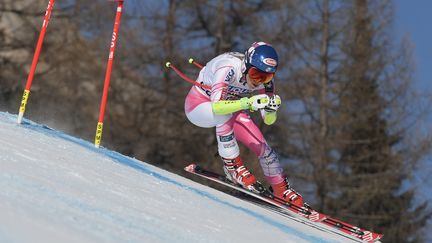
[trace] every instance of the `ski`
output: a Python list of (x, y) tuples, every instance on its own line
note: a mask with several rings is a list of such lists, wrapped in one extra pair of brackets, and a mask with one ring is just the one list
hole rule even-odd
[(244, 197), (240, 197), (246, 200), (289, 218), (318, 229), (320, 230), (337, 234), (358, 242), (379, 242), (383, 235), (378, 233), (371, 232), (333, 218), (329, 216), (316, 211), (306, 204), (302, 207), (289, 203), (280, 198), (274, 196), (272, 193), (259, 183), (256, 186), (256, 190), (252, 191), (246, 189), (229, 181), (225, 176), (205, 169), (195, 164), (190, 164), (184, 168), (186, 171), (212, 181), (229, 187), (247, 195), (251, 198)]

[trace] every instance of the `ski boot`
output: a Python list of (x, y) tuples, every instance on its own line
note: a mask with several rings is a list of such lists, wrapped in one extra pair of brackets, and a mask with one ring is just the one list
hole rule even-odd
[(224, 164), (223, 168), (226, 176), (228, 180), (229, 180), (235, 184), (238, 184), (242, 186), (242, 187), (251, 191), (258, 191), (260, 190), (256, 187), (258, 183), (254, 175), (250, 173), (248, 169), (244, 166), (239, 156), (235, 157), (237, 158), (231, 159), (222, 158)]
[(285, 176), (285, 179), (281, 182), (277, 184), (271, 185), (271, 189), (270, 189), (273, 193), (273, 195), (285, 201), (295, 205), (299, 207), (304, 207), (305, 205), (302, 196), (293, 189), (291, 188), (287, 178)]

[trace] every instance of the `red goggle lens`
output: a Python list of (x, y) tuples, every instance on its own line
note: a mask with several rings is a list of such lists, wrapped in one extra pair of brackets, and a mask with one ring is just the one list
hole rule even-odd
[(254, 81), (258, 83), (266, 83), (270, 82), (273, 78), (274, 77), (274, 73), (269, 73), (263, 72), (258, 69), (255, 67), (251, 67), (248, 73), (250, 78)]

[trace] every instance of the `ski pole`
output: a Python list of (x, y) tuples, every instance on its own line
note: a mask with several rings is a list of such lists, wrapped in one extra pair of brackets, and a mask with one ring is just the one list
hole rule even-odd
[(189, 58), (189, 63), (192, 64), (193, 64), (197, 67), (201, 69), (203, 68), (203, 65), (202, 65), (194, 60), (193, 58)]
[(115, 22), (111, 41), (109, 54), (105, 77), (103, 93), (101, 103), (98, 123), (97, 126), (95, 138), (95, 147), (99, 148), (101, 142), (103, 129), (104, 114), (105, 112), (108, 94), (109, 87), (111, 76), (115, 50), (118, 37), (118, 33), (123, 6), (124, 0), (118, 0), (118, 6), (116, 12)]
[(51, 14), (54, 4), (55, 0), (49, 0), (47, 8), (45, 14), (44, 19), (37, 43), (30, 70), (27, 80), (26, 85), (20, 105), (18, 118), (17, 120), (18, 124), (21, 124), (24, 115), (30, 92), (31, 87), (35, 72), (38, 62), (39, 57), (42, 47), (46, 32), (49, 22)]
[(212, 89), (211, 88), (210, 86), (199, 83), (196, 81), (189, 78), (183, 73), (179, 70), (170, 62), (166, 62), (165, 66), (172, 69), (182, 78), (186, 81), (194, 85), (208, 89)]
[[(172, 63), (168, 62), (166, 63), (166, 67), (173, 69), (178, 75), (186, 81), (192, 84), (206, 89), (210, 89), (211, 91), (211, 87), (207, 85), (202, 84), (189, 78), (183, 73), (175, 67)], [(196, 62), (195, 63), (191, 57), (189, 60), (189, 63), (191, 63), (198, 67), (203, 67), (202, 65)], [(230, 94), (236, 97), (241, 98), (242, 98), (241, 96), (237, 94), (232, 92), (228, 92), (228, 94)]]

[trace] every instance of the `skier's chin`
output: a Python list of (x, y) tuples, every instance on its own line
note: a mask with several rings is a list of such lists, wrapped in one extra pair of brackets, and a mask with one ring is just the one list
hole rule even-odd
[(258, 85), (259, 87), (259, 84), (255, 84), (253, 81), (249, 81), (248, 84), (249, 88), (253, 88), (252, 89), (257, 87)]

